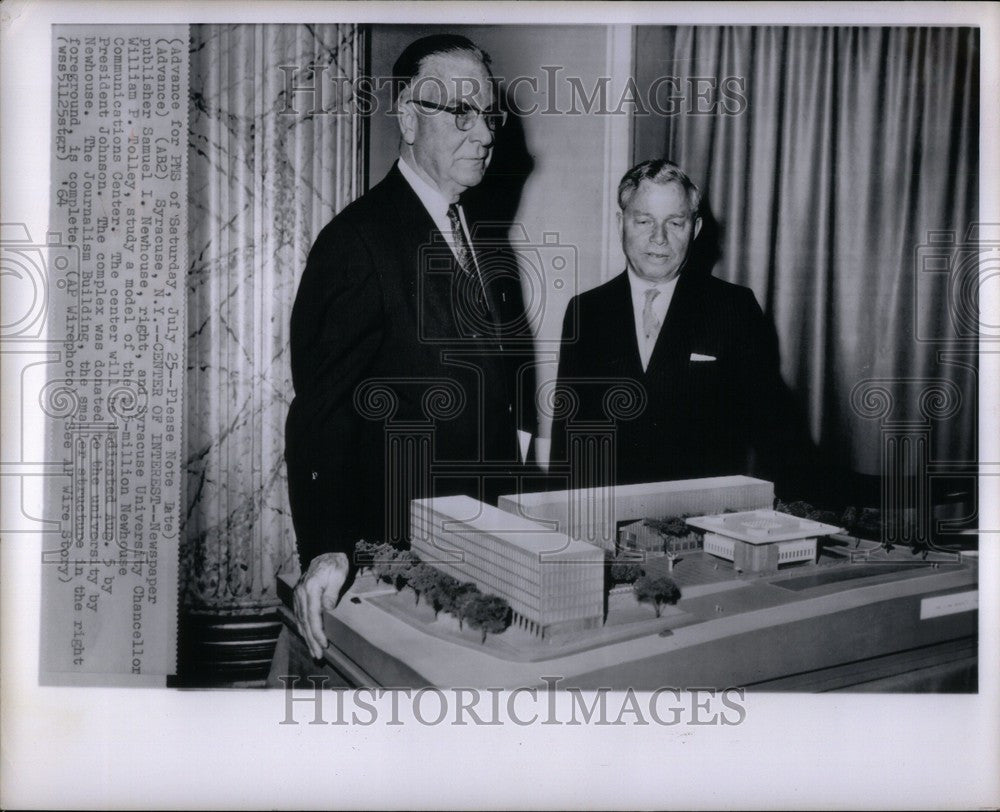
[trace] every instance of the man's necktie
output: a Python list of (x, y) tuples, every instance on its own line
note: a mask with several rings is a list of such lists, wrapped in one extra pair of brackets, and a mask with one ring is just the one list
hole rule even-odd
[(655, 341), (661, 326), (661, 322), (657, 317), (653, 310), (653, 302), (660, 293), (658, 289), (652, 288), (645, 291), (645, 300), (642, 318), (643, 333), (648, 344)]
[(465, 231), (462, 227), (457, 204), (452, 204), (448, 207), (447, 214), (452, 231), (453, 245), (458, 263), (463, 272), (471, 279), (476, 281), (476, 298), (480, 307), (484, 312), (488, 312), (485, 286), (477, 269), (471, 247), (465, 235)]
[(452, 231), (453, 244), (458, 262), (462, 270), (471, 276), (475, 276), (475, 265), (471, 248), (466, 238), (461, 223), (457, 204), (452, 204), (448, 207), (447, 214)]

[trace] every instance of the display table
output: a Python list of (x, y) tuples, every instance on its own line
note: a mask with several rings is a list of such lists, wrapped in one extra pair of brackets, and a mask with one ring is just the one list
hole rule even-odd
[(545, 687), (547, 678), (559, 678), (559, 687), (652, 690), (663, 687), (740, 687), (768, 691), (976, 691), (977, 685), (978, 610), (977, 560), (971, 557), (949, 563), (930, 563), (899, 556), (894, 560), (793, 568), (769, 575), (756, 575), (689, 590), (658, 619), (650, 606), (637, 606), (625, 621), (572, 639), (544, 641), (526, 637), (513, 628), (486, 641), (443, 614), (435, 619), (407, 588), (402, 595), (368, 575), (358, 579), (334, 611), (323, 618), (330, 643), (323, 662), (313, 661), (295, 628), (289, 579), (280, 582), (284, 622), (294, 633), (284, 662), (276, 663), (278, 672), (294, 676), (327, 675), (327, 687)]

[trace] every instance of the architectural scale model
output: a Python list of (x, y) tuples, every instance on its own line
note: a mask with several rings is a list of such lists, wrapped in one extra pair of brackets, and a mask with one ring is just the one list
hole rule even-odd
[[(731, 476), (625, 486), (601, 490), (602, 498), (610, 500), (600, 512), (580, 498), (593, 495), (586, 491), (568, 491), (500, 497), (501, 510), (464, 496), (444, 497), (411, 501), (411, 549), (426, 563), (459, 580), (473, 582), (482, 590), (502, 597), (512, 606), (514, 624), (542, 637), (561, 632), (598, 627), (604, 622), (605, 550), (615, 552), (618, 521), (756, 506), (771, 506), (774, 496), (772, 483), (743, 476)], [(611, 517), (611, 530), (606, 532), (596, 518), (602, 512)], [(573, 538), (561, 528), (574, 527), (581, 537)], [(685, 549), (701, 545), (688, 540)]]
[(764, 509), (737, 513), (691, 517), (685, 520), (689, 525), (705, 530), (704, 543), (705, 552), (733, 562), (734, 569), (750, 572), (776, 572), (781, 564), (817, 560), (817, 537), (843, 532), (843, 528)]
[(603, 621), (605, 553), (598, 547), (574, 540), (531, 521), (463, 496), (454, 496), (411, 501), (411, 549), (427, 564), (462, 581), (473, 581), (482, 591), (503, 597), (513, 609), (513, 624), (545, 638), (552, 633), (599, 627)]
[[(837, 534), (838, 527), (771, 511), (771, 484), (740, 476), (606, 489), (599, 504), (588, 500), (594, 492), (528, 494), (503, 497), (503, 511), (462, 496), (411, 502), (411, 548), (428, 565), (508, 601), (514, 624), (485, 638), (452, 615), (365, 574), (353, 584), (352, 597), (324, 615), (330, 627), (329, 673), (347, 685), (420, 686), (542, 686), (554, 674), (573, 687), (655, 690), (665, 685), (745, 686), (757, 690), (825, 691), (846, 689), (975, 691), (977, 685), (978, 571), (976, 554), (932, 550), (924, 557), (871, 540)], [(623, 572), (648, 542), (637, 537), (647, 529), (680, 540), (677, 516), (705, 535), (704, 546), (641, 556), (641, 575), (631, 583)], [(634, 549), (625, 538), (616, 576), (608, 553), (616, 530), (636, 533)], [(669, 579), (681, 594), (662, 612), (651, 584)], [(294, 631), (293, 578), (281, 582), (284, 618)], [(288, 673), (312, 673), (316, 665), (303, 645)], [(600, 527), (599, 545), (570, 537), (565, 527), (584, 536)]]

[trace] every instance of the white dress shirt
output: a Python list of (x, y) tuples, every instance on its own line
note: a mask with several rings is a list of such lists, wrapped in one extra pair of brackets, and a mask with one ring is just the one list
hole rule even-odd
[(646, 370), (658, 337), (658, 332), (647, 340), (643, 326), (643, 314), (646, 298), (646, 291), (652, 289), (659, 290), (659, 295), (652, 301), (652, 310), (662, 328), (676, 285), (678, 276), (668, 281), (662, 282), (656, 282), (644, 279), (640, 277), (628, 267), (628, 279), (630, 287), (632, 300), (635, 331), (643, 370)]
[[(450, 247), (457, 261), (459, 259), (454, 242), (454, 237), (448, 215), (450, 201), (438, 190), (421, 177), (401, 156), (398, 162), (400, 172), (415, 192)], [(456, 204), (461, 224), (466, 240), (470, 247), (478, 275), (479, 268), (469, 231), (463, 208), (460, 204)]]
[[(448, 216), (450, 201), (438, 190), (421, 177), (401, 156), (398, 161), (399, 171), (417, 195), (451, 249), (457, 261), (459, 261), (451, 225)], [(458, 203), (457, 208), (461, 225), (468, 243), (481, 285), (482, 277), (462, 206)], [(522, 462), (526, 459), (531, 441), (531, 434), (518, 428), (517, 432)]]

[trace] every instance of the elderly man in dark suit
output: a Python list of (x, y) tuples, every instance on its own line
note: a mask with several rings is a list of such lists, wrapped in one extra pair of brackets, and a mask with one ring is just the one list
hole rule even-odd
[[(618, 223), (627, 266), (624, 272), (600, 286), (574, 297), (565, 315), (557, 385), (557, 412), (553, 430), (552, 460), (555, 466), (576, 460), (570, 483), (578, 487), (748, 473), (748, 453), (755, 448), (767, 461), (774, 460), (776, 405), (781, 387), (776, 346), (752, 291), (693, 270), (688, 263), (693, 243), (701, 228), (699, 190), (683, 171), (666, 159), (642, 162), (625, 174), (618, 189)], [(614, 435), (614, 458), (601, 463), (571, 448), (580, 438), (610, 429)], [(629, 393), (625, 409), (612, 395), (614, 389)]]
[(508, 245), (494, 234), (487, 241), (461, 203), (463, 193), (482, 182), (505, 113), (496, 107), (488, 56), (464, 37), (437, 34), (410, 44), (394, 67), (393, 100), (401, 135), (400, 158), (383, 181), (346, 208), (323, 229), (311, 251), (292, 313), (291, 344), (294, 397), (285, 428), (290, 500), (303, 574), (294, 594), (300, 630), (316, 658), (327, 645), (320, 610), (334, 605), (350, 571), (353, 546), (358, 539), (406, 541), (409, 499), (457, 492), (488, 500), (515, 489), (534, 429), (531, 332), (526, 321), (516, 263)]

